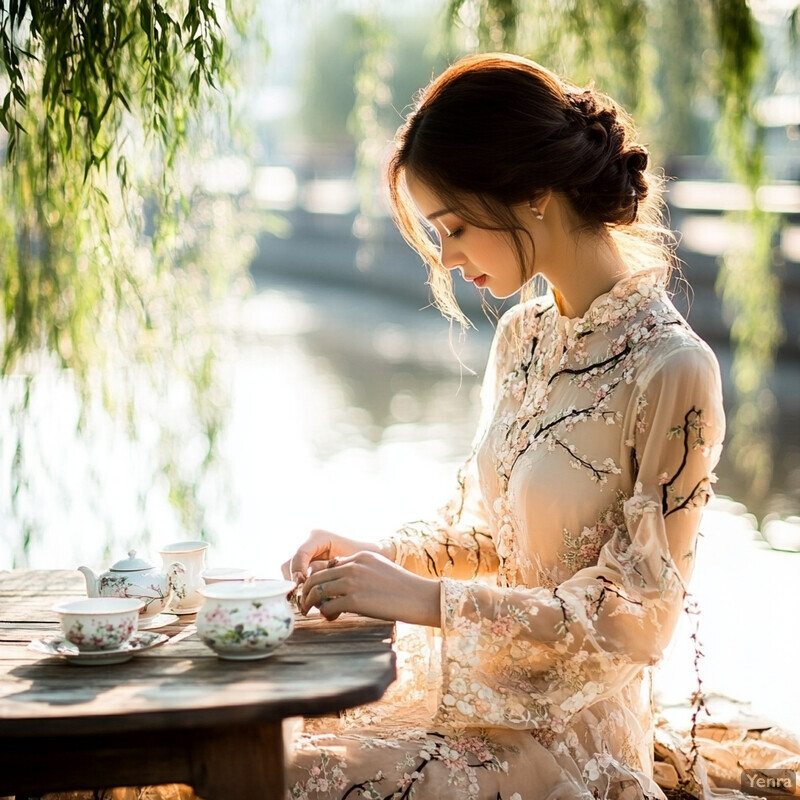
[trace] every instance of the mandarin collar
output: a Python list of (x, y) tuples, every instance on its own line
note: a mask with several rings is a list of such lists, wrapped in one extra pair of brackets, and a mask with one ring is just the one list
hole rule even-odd
[(571, 317), (561, 314), (555, 301), (552, 307), (555, 311), (556, 323), (558, 329), (570, 336), (590, 332), (600, 327), (613, 328), (621, 321), (635, 315), (644, 302), (648, 302), (655, 297), (663, 297), (666, 291), (667, 277), (665, 270), (661, 267), (652, 267), (637, 271), (621, 279), (608, 291), (595, 298), (582, 316)]

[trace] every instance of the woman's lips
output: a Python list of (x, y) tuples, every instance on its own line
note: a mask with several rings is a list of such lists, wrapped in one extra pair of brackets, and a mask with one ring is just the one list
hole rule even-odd
[(479, 288), (482, 288), (485, 284), (488, 277), (484, 274), (471, 279), (474, 284)]

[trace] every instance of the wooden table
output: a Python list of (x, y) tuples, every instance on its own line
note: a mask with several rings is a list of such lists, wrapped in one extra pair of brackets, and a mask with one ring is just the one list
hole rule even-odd
[(0, 571), (0, 795), (40, 794), (49, 791), (174, 783), (187, 783), (205, 800), (285, 800), (283, 721), (290, 717), (327, 714), (380, 698), (395, 676), (392, 624), (347, 614), (334, 623), (298, 615), (294, 633), (274, 655), (264, 660), (245, 662), (222, 661), (198, 639), (191, 615), (162, 630), (171, 640), (120, 665), (78, 666), (28, 649), (31, 640), (59, 632), (57, 617), (50, 609), (57, 602), (86, 594), (82, 575), (72, 571)]

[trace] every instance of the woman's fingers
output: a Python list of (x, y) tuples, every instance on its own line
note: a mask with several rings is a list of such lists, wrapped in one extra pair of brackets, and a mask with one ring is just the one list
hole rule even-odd
[[(335, 598), (345, 598), (352, 587), (354, 575), (352, 569), (359, 559), (359, 554), (352, 556), (335, 558), (322, 561), (315, 561), (310, 564), (308, 577), (302, 586), (302, 593), (300, 603), (301, 610), (305, 613), (313, 606), (318, 606), (322, 612), (322, 607)], [(342, 608), (337, 614), (344, 610), (349, 609)]]
[(359, 553), (371, 552), (376, 553), (382, 552), (380, 547), (372, 543), (358, 541), (342, 537), (325, 530), (316, 529), (311, 532), (308, 538), (298, 549), (292, 558), (282, 566), (282, 573), (288, 580), (292, 580), (298, 585), (304, 583), (313, 572), (323, 568), (330, 568)]
[(311, 563), (318, 560), (326, 560), (330, 559), (331, 542), (329, 537), (321, 536), (322, 532), (314, 531), (307, 541), (298, 549), (289, 563), (289, 578), (297, 583), (301, 583), (306, 580)]
[(314, 529), (308, 539), (298, 549), (290, 561), (286, 563), (284, 573), (288, 579), (293, 580), (299, 584), (307, 579), (311, 565), (316, 561), (323, 562), (313, 568), (319, 569), (325, 566), (331, 566), (337, 562), (337, 554), (341, 557), (357, 552), (368, 546), (353, 540), (345, 539), (326, 530)]
[(317, 607), (326, 619), (333, 620), (346, 611), (388, 620), (398, 620), (436, 627), (440, 622), (440, 582), (415, 575), (394, 564), (383, 555), (362, 551), (352, 555), (310, 561), (307, 577), (301, 588), (300, 609), (305, 615), (313, 607)]
[(328, 621), (332, 621), (336, 619), (344, 612), (348, 610), (346, 598), (333, 598), (319, 606), (320, 614), (325, 617)]
[(300, 606), (302, 612), (306, 614), (311, 607), (318, 606), (322, 611), (322, 607), (333, 599), (341, 597), (344, 593), (345, 586), (343, 580), (337, 575), (333, 575), (331, 570), (324, 570), (324, 574), (320, 571), (313, 574), (303, 585)]
[(331, 569), (334, 564), (343, 563), (343, 559), (326, 559), (324, 560), (315, 560), (310, 563), (307, 572), (307, 578), (321, 570)]
[(308, 592), (305, 602), (300, 609), (302, 613), (307, 614), (313, 607), (317, 607), (321, 615), (330, 621), (338, 618), (343, 612), (353, 610), (349, 607), (352, 600), (345, 594), (339, 595), (334, 593), (340, 590), (329, 584), (323, 583)]

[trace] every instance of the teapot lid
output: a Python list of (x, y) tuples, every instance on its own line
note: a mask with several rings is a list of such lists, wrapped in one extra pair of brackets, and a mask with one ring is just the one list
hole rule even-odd
[(131, 549), (128, 553), (128, 558), (120, 560), (112, 565), (110, 569), (113, 571), (139, 571), (148, 569), (152, 569), (152, 565), (144, 559), (136, 557), (136, 551)]

